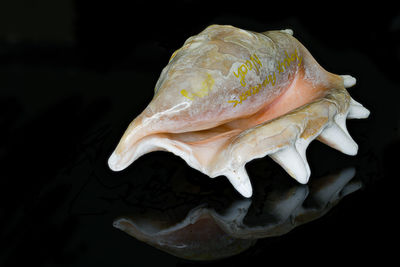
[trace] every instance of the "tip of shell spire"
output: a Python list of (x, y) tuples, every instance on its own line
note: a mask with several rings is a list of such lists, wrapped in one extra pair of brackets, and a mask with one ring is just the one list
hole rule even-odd
[(293, 35), (293, 33), (294, 33), (292, 29), (284, 29), (280, 31), (286, 33), (288, 33), (286, 34)]

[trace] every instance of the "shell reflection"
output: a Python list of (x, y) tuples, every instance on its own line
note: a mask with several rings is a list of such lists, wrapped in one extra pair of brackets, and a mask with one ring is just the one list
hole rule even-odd
[[(361, 188), (361, 182), (352, 180), (355, 174), (354, 168), (348, 168), (337, 173), (316, 179), (305, 185), (282, 184), (281, 179), (264, 179), (263, 185), (259, 185), (253, 199), (233, 199), (227, 203), (228, 195), (221, 195), (207, 198), (202, 204), (195, 203), (190, 207), (190, 203), (185, 202), (175, 203), (169, 203), (170, 209), (165, 210), (153, 205), (130, 215), (117, 218), (114, 222), (115, 227), (148, 244), (178, 257), (193, 260), (212, 260), (224, 258), (236, 255), (254, 245), (257, 239), (282, 235), (300, 225), (314, 220), (324, 215), (345, 196)], [(187, 187), (188, 195), (192, 189)], [(169, 194), (177, 194), (172, 190)], [(163, 195), (162, 199), (175, 199), (167, 198)]]

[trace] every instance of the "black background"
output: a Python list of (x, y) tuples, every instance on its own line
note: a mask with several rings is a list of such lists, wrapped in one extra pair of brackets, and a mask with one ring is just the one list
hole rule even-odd
[(357, 85), (349, 90), (351, 96), (372, 111), (369, 119), (348, 122), (349, 131), (360, 147), (357, 157), (349, 157), (316, 142), (308, 149), (309, 161), (314, 174), (324, 167), (354, 166), (365, 187), (344, 200), (323, 218), (298, 228), (284, 236), (259, 241), (255, 247), (230, 259), (200, 265), (243, 265), (314, 264), (375, 263), (384, 264), (394, 256), (398, 238), (395, 217), (398, 210), (395, 182), (398, 178), (399, 118), (400, 14), (394, 6), (377, 5), (354, 8), (331, 3), (319, 3), (317, 9), (288, 3), (226, 2), (216, 5), (214, 1), (144, 2), (125, 1), (17, 0), (0, 2), (0, 124), (1, 134), (0, 157), (1, 163), (0, 264), (6, 266), (18, 263), (48, 265), (63, 264), (77, 266), (194, 266), (199, 264), (176, 258), (140, 242), (112, 227), (112, 221), (118, 214), (119, 201), (126, 190), (120, 185), (151, 169), (159, 169), (165, 177), (172, 168), (181, 168), (204, 187), (217, 189), (231, 186), (225, 179), (211, 180), (186, 166), (184, 162), (171, 154), (158, 152), (144, 156), (122, 173), (114, 173), (107, 168), (106, 161), (130, 121), (142, 111), (151, 100), (155, 83), (173, 51), (180, 47), (187, 38), (198, 33), (210, 24), (228, 24), (254, 31), (290, 28), (324, 68), (336, 74), (350, 74), (357, 78)]

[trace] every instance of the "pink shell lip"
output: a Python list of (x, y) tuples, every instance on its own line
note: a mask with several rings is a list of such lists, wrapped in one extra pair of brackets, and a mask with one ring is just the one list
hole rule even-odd
[[(346, 129), (345, 121), (346, 117), (351, 118), (363, 118), (369, 115), (369, 111), (357, 102), (350, 98), (349, 106), (352, 107), (344, 114), (338, 114), (332, 113), (334, 123), (324, 126), (321, 131), (314, 134), (311, 139), (301, 142), (296, 143), (295, 147), (290, 146), (277, 152), (273, 150), (271, 157), (285, 169), (294, 178), (299, 182), (303, 184), (307, 183), (310, 175), (310, 169), (305, 158), (305, 150), (310, 142), (317, 137), (323, 142), (337, 149), (346, 154), (351, 155), (357, 154), (358, 146), (351, 138)], [(142, 140), (132, 156), (129, 160), (133, 161), (142, 155), (154, 149), (155, 145), (169, 151), (183, 158), (190, 158), (191, 149), (185, 144), (168, 139), (164, 137), (153, 137), (149, 136)], [(246, 160), (240, 163), (234, 163), (239, 165), (238, 171), (234, 171), (228, 170), (222, 174), (226, 175), (237, 191), (244, 197), (252, 197), (253, 190), (244, 167)], [(122, 170), (124, 166), (117, 165), (121, 162), (115, 153), (109, 158), (109, 164), (116, 170)], [(231, 145), (238, 144), (238, 150), (229, 150), (235, 154), (238, 159), (245, 152), (239, 152), (245, 149), (241, 143), (237, 142)], [(196, 162), (188, 162), (191, 167), (199, 168)], [(298, 136), (301, 133), (293, 132), (294, 136)], [(246, 132), (257, 131), (259, 127)], [(246, 138), (246, 135), (242, 135), (241, 139)], [(217, 171), (216, 176), (221, 175)], [(237, 180), (236, 177), (242, 177)], [(292, 128), (296, 131), (297, 128)], [(245, 145), (249, 142), (244, 142)]]

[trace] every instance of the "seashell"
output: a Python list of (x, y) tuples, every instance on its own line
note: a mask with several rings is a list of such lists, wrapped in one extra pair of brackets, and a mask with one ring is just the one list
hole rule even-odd
[(356, 83), (356, 79), (348, 75), (338, 75), (328, 72), (321, 67), (302, 44), (292, 36), (292, 30), (272, 31), (258, 33), (240, 29), (232, 26), (211, 25), (197, 35), (189, 38), (180, 49), (174, 52), (168, 64), (163, 70), (155, 88), (155, 94), (151, 102), (141, 114), (132, 121), (108, 161), (109, 167), (115, 171), (121, 171), (142, 155), (156, 150), (169, 151), (185, 160), (189, 165), (212, 178), (223, 175), (227, 177), (236, 190), (245, 197), (252, 196), (252, 187), (244, 165), (255, 158), (269, 156), (286, 170), (288, 174), (302, 184), (308, 183), (311, 172), (306, 157), (306, 149), (312, 140), (316, 139), (348, 155), (356, 155), (358, 147), (346, 129), (346, 118), (368, 118), (370, 112), (359, 103), (352, 99), (346, 89)]

